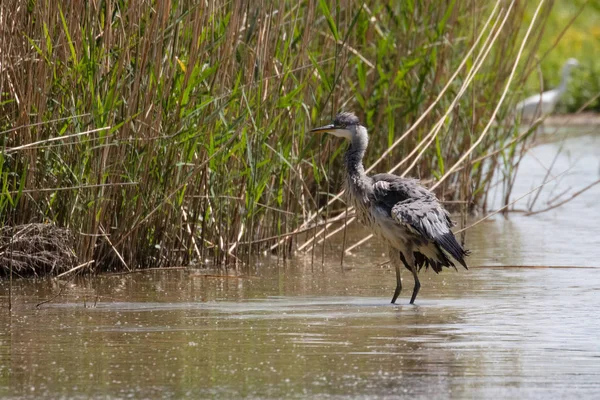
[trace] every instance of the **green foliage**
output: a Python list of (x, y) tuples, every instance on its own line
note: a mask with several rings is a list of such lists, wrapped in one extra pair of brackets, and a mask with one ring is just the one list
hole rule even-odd
[[(600, 52), (600, 5), (599, 1), (571, 0), (557, 0), (547, 22), (545, 33), (541, 39), (536, 55), (540, 57), (545, 56), (540, 63), (540, 72), (533, 71), (526, 82), (523, 96), (539, 93), (540, 89), (540, 73), (545, 90), (556, 87), (560, 83), (562, 66), (567, 59), (572, 57), (577, 59), (580, 63), (580, 67), (573, 70), (567, 92), (557, 107), (558, 111), (567, 112), (574, 112), (600, 93), (600, 61), (597, 56)], [(585, 110), (600, 112), (600, 99), (596, 98)]]

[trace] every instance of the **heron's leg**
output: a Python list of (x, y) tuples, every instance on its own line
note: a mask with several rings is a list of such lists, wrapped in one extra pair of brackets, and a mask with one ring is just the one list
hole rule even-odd
[(391, 303), (394, 304), (400, 293), (402, 288), (401, 277), (400, 265), (397, 263), (395, 263), (396, 276), (397, 284)]
[(390, 247), (389, 249), (390, 261), (395, 268), (396, 272), (396, 279), (397, 283), (396, 287), (391, 303), (394, 304), (398, 297), (400, 293), (402, 288), (401, 277), (401, 263), (400, 252), (396, 249)]
[(413, 264), (411, 271), (413, 275), (415, 283), (412, 296), (409, 304), (413, 304), (420, 289), (420, 282), (419, 280), (416, 266)]

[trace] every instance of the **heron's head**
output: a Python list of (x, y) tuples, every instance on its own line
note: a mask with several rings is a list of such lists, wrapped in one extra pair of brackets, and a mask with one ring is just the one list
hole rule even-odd
[(310, 132), (315, 133), (329, 133), (338, 137), (342, 137), (351, 140), (356, 136), (359, 127), (361, 127), (358, 117), (354, 114), (350, 112), (342, 112), (337, 114), (334, 120), (331, 124), (312, 129)]
[(569, 58), (565, 63), (565, 65), (563, 66), (570, 68), (574, 67), (578, 67), (580, 65), (577, 59), (573, 58)]

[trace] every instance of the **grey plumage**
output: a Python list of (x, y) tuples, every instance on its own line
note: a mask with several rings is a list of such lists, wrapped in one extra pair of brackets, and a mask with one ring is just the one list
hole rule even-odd
[(355, 114), (348, 112), (344, 112), (337, 114), (333, 122), (333, 125), (340, 127), (346, 127), (350, 125), (358, 125), (360, 122), (358, 118)]
[(456, 267), (448, 255), (455, 259), (467, 269), (465, 258), (469, 253), (457, 241), (451, 230), (453, 224), (447, 211), (443, 208), (434, 194), (419, 184), (417, 180), (386, 174), (366, 175), (362, 161), (368, 145), (368, 134), (366, 128), (360, 125), (359, 120), (354, 114), (345, 112), (337, 115), (332, 124), (311, 130), (311, 132), (326, 132), (350, 140), (350, 145), (345, 155), (346, 177), (346, 198), (355, 209), (360, 222), (367, 226), (376, 235), (388, 245), (391, 262), (396, 270), (397, 286), (391, 303), (395, 302), (401, 290), (400, 268), (403, 264), (413, 275), (415, 283), (410, 303), (414, 303), (420, 287), (418, 270), (430, 267), (437, 273), (444, 267)]

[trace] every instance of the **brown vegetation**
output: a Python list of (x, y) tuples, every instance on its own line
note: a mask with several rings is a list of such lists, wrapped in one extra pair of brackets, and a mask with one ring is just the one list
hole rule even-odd
[(66, 271), (75, 266), (77, 259), (73, 246), (75, 241), (73, 235), (66, 229), (57, 227), (51, 224), (38, 223), (14, 226), (6, 226), (0, 229), (0, 273), (8, 275), (11, 271), (18, 275), (43, 274), (59, 274)]

